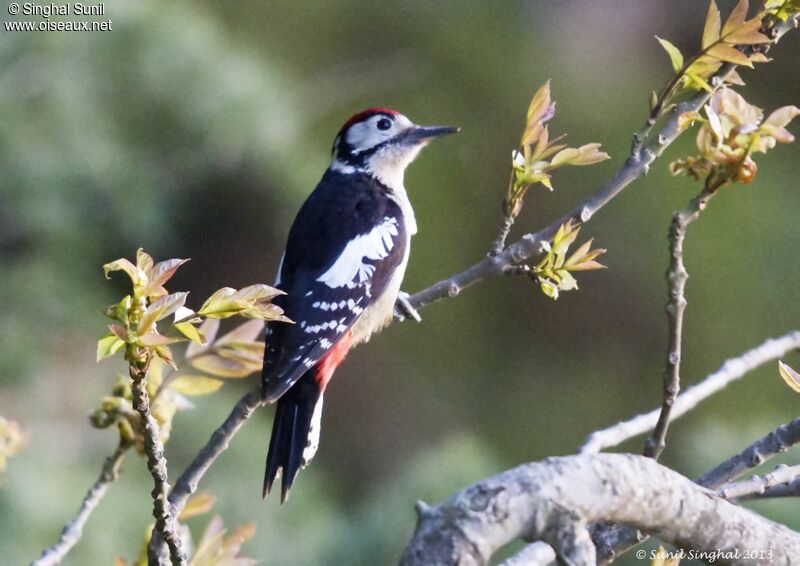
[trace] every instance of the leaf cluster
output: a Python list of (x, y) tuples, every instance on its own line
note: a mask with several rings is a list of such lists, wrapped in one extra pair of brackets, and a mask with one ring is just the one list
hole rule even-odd
[(516, 218), (521, 210), (528, 189), (535, 184), (541, 184), (553, 191), (551, 175), (554, 170), (567, 165), (578, 166), (589, 165), (608, 159), (608, 155), (600, 150), (600, 143), (586, 144), (576, 148), (559, 143), (566, 135), (550, 138), (547, 122), (555, 116), (555, 103), (551, 98), (549, 80), (533, 96), (526, 115), (526, 123), (518, 148), (512, 152), (512, 168), (508, 191), (504, 203), (504, 214), (511, 219)]
[(578, 285), (573, 272), (603, 269), (606, 267), (595, 260), (596, 258), (605, 253), (606, 249), (590, 249), (594, 239), (588, 240), (569, 256), (567, 256), (570, 246), (574, 243), (581, 229), (568, 221), (560, 227), (553, 239), (547, 246), (546, 256), (537, 264), (531, 268), (531, 274), (545, 295), (555, 300), (561, 291), (568, 291), (577, 289)]
[(800, 112), (796, 106), (785, 106), (774, 111), (765, 120), (762, 109), (748, 103), (742, 96), (729, 88), (723, 88), (715, 93), (704, 108), (705, 117), (695, 112), (684, 113), (679, 118), (679, 127), (685, 128), (694, 123), (701, 123), (696, 140), (699, 155), (673, 161), (670, 165), (672, 175), (687, 175), (697, 179), (706, 179), (707, 187), (712, 189), (735, 182), (747, 184), (755, 178), (758, 169), (752, 157), (755, 152), (765, 153), (779, 143), (791, 143), (795, 137), (785, 128)]
[[(98, 341), (97, 360), (102, 360), (124, 349), (125, 357), (130, 365), (147, 371), (146, 389), (151, 400), (151, 412), (161, 428), (162, 442), (167, 441), (175, 412), (193, 406), (187, 397), (216, 393), (224, 383), (220, 378), (242, 378), (260, 370), (265, 346), (257, 339), (266, 321), (291, 322), (272, 301), (282, 291), (263, 284), (252, 285), (239, 290), (226, 287), (214, 292), (196, 312), (185, 305), (188, 296), (186, 292), (169, 293), (164, 286), (186, 260), (174, 259), (156, 263), (149, 254), (139, 249), (135, 264), (124, 258), (104, 265), (105, 276), (117, 270), (128, 274), (132, 288), (131, 293), (107, 309), (106, 314), (113, 322), (109, 327), (109, 333)], [(111, 394), (103, 399), (100, 407), (91, 416), (91, 423), (98, 428), (117, 426), (124, 442), (143, 450), (143, 439), (139, 415), (133, 410), (130, 378), (120, 376)], [(190, 369), (180, 373), (170, 346), (189, 342), (184, 358)], [(234, 316), (251, 319), (217, 339), (221, 321)], [(166, 366), (172, 371), (165, 376)]]
[[(749, 46), (770, 43), (770, 38), (762, 32), (763, 22), (766, 12), (761, 12), (748, 20), (749, 0), (740, 0), (723, 24), (720, 12), (714, 0), (711, 0), (705, 22), (701, 43), (701, 51), (687, 61), (678, 48), (668, 40), (655, 36), (668, 55), (675, 74), (659, 95), (653, 93), (651, 100), (651, 116), (655, 118), (672, 107), (675, 97), (683, 93), (700, 90), (715, 91), (709, 81), (725, 62), (752, 68), (754, 63), (766, 62), (770, 60), (762, 53), (758, 51), (746, 55), (741, 49), (742, 46)], [(737, 72), (732, 70), (724, 79), (729, 84), (744, 84)]]

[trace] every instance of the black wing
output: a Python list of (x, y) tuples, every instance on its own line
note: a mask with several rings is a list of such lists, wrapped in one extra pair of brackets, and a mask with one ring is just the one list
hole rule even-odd
[(407, 237), (401, 209), (379, 182), (363, 174), (344, 174), (328, 171), (318, 186), (302, 207), (291, 229), (277, 285), (288, 294), (275, 301), (296, 324), (269, 324), (262, 377), (262, 392), (266, 400), (274, 401), (320, 360), (345, 334), (364, 310), (383, 293), (389, 281), (406, 254)]

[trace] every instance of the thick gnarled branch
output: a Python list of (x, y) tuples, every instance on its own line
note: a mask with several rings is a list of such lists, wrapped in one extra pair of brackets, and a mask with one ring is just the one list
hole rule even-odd
[[(731, 552), (745, 548), (771, 555), (770, 564), (788, 564), (800, 554), (800, 534), (735, 505), (649, 458), (623, 454), (591, 454), (549, 459), (521, 466), (475, 484), (434, 508), (420, 506), (418, 525), (400, 563), (406, 566), (437, 564), (486, 564), (497, 549), (519, 538), (545, 541), (553, 547), (559, 559), (569, 564), (583, 565), (596, 564), (595, 550), (586, 528), (588, 523), (606, 520), (632, 525), (678, 547), (692, 550)], [(760, 562), (731, 559), (730, 564), (752, 564)]]

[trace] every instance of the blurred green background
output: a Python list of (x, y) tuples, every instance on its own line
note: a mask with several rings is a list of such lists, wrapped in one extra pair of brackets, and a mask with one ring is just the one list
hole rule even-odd
[[(481, 259), (495, 234), (510, 158), (531, 94), (549, 78), (559, 106), (552, 131), (569, 133), (571, 143), (602, 142), (612, 161), (555, 175), (555, 193), (533, 190), (514, 235), (540, 227), (594, 192), (625, 161), (632, 132), (643, 124), (648, 95), (669, 77), (669, 61), (652, 36), (667, 37), (689, 54), (697, 48), (707, 4), (699, 1), (641, 2), (635, 0), (371, 3), (350, 1), (128, 2), (104, 2), (114, 31), (91, 33), (8, 33), (0, 36), (0, 415), (19, 421), (29, 435), (28, 445), (0, 478), (0, 563), (25, 564), (55, 540), (115, 444), (115, 432), (90, 429), (87, 418), (123, 366), (117, 361), (94, 364), (95, 342), (104, 330), (103, 308), (124, 292), (123, 278), (105, 281), (100, 265), (144, 247), (157, 258), (191, 257), (169, 288), (189, 291), (192, 306), (218, 287), (272, 281), (292, 218), (325, 169), (333, 136), (347, 116), (367, 105), (396, 107), (417, 122), (461, 125), (462, 134), (429, 147), (405, 178), (420, 224), (404, 288), (412, 293)], [(432, 504), (480, 478), (530, 460), (574, 452), (589, 432), (658, 405), (666, 340), (665, 301), (666, 234), (670, 213), (695, 194), (697, 184), (667, 176), (666, 164), (694, 148), (691, 133), (582, 231), (606, 249), (607, 271), (582, 274), (579, 290), (552, 302), (523, 279), (497, 278), (422, 311), (423, 324), (398, 323), (350, 355), (327, 393), (322, 447), (283, 508), (259, 497), (272, 409), (264, 409), (251, 419), (200, 485), (220, 498), (216, 508), (230, 527), (253, 520), (259, 530), (244, 552), (269, 564), (386, 564), (396, 560), (414, 525), (413, 502), (421, 497)], [(719, 366), (722, 360), (798, 326), (800, 298), (797, 219), (800, 146), (794, 144), (760, 157), (757, 182), (725, 190), (690, 231), (686, 247), (689, 273), (683, 381), (689, 385)], [(674, 425), (663, 461), (690, 476), (700, 473), (797, 413), (798, 401), (769, 365), (728, 389)], [(150, 479), (141, 458), (132, 456), (65, 564), (111, 564), (116, 555), (134, 558), (150, 515)], [(173, 477), (184, 468), (241, 394), (256, 383), (253, 379), (230, 384), (177, 417), (167, 453)], [(791, 33), (771, 54), (776, 61), (743, 73), (745, 98), (767, 110), (800, 101), (800, 38)], [(757, 506), (771, 517), (800, 529), (793, 501)], [(635, 439), (621, 448), (639, 452), (643, 440)], [(207, 516), (189, 522), (198, 536)], [(719, 2), (724, 15), (733, 3)], [(800, 366), (796, 353), (785, 361)]]

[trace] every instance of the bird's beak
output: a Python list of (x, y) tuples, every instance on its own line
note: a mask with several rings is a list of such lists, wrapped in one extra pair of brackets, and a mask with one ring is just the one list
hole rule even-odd
[(404, 142), (409, 145), (415, 145), (421, 143), (425, 143), (432, 139), (443, 136), (459, 132), (460, 128), (456, 127), (436, 126), (421, 126), (415, 125), (408, 129), (404, 134)]

